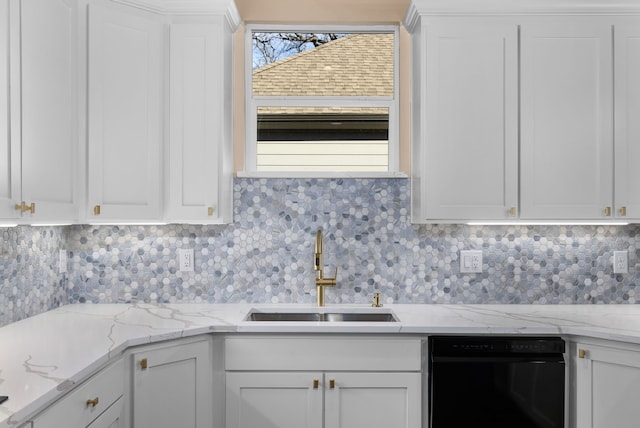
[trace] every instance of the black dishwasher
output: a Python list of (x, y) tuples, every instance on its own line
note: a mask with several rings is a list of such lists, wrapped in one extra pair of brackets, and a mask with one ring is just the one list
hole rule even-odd
[(560, 337), (453, 336), (432, 336), (429, 340), (429, 412), (430, 428), (563, 428), (565, 404), (565, 363), (564, 359), (565, 343)]

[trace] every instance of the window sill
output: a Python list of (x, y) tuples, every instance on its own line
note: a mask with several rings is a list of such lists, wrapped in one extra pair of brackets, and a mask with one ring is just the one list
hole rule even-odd
[(236, 178), (371, 178), (404, 179), (409, 177), (405, 172), (268, 172), (246, 171), (236, 172)]

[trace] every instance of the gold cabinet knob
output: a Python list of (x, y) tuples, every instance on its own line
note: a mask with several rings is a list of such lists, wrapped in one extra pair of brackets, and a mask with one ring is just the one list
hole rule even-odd
[(313, 379), (313, 389), (318, 389), (319, 385), (319, 379)]
[(608, 207), (605, 207), (604, 211), (604, 215), (608, 217), (611, 216), (611, 207), (607, 206)]
[(335, 389), (335, 381), (334, 379), (330, 379), (329, 382), (329, 388), (331, 389)]
[(86, 406), (89, 407), (93, 407), (95, 408), (99, 403), (99, 397), (94, 398), (96, 399), (88, 399), (86, 402)]
[(101, 206), (99, 205), (95, 205), (93, 209), (93, 214), (97, 216), (101, 214)]
[(207, 208), (207, 215), (209, 216), (213, 216), (214, 212), (214, 206), (213, 208), (212, 206)]
[(147, 369), (148, 365), (148, 361), (147, 358), (142, 358), (139, 363), (142, 370), (143, 369)]
[(625, 206), (619, 208), (619, 212), (620, 216), (624, 216), (623, 217), (627, 215), (627, 214), (626, 210), (627, 211)]
[(517, 211), (515, 207), (511, 207), (509, 210), (509, 216), (512, 217), (516, 217)]
[(584, 349), (579, 349), (578, 352), (578, 357), (582, 359), (584, 359), (586, 355), (586, 350)]

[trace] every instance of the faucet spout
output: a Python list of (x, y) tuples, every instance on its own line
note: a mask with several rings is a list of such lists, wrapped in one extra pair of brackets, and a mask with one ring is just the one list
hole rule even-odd
[(314, 251), (314, 270), (318, 272), (315, 281), (317, 293), (317, 306), (320, 307), (324, 306), (324, 295), (325, 287), (336, 287), (337, 271), (336, 267), (336, 273), (334, 278), (325, 278), (323, 272), (323, 240), (322, 229), (319, 229), (316, 234), (316, 237)]

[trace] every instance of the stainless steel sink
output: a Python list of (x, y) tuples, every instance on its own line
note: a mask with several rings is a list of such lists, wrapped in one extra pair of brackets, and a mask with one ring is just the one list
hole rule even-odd
[(399, 322), (393, 313), (385, 312), (325, 312), (321, 313), (313, 312), (267, 312), (251, 311), (246, 318), (247, 321), (268, 322)]

